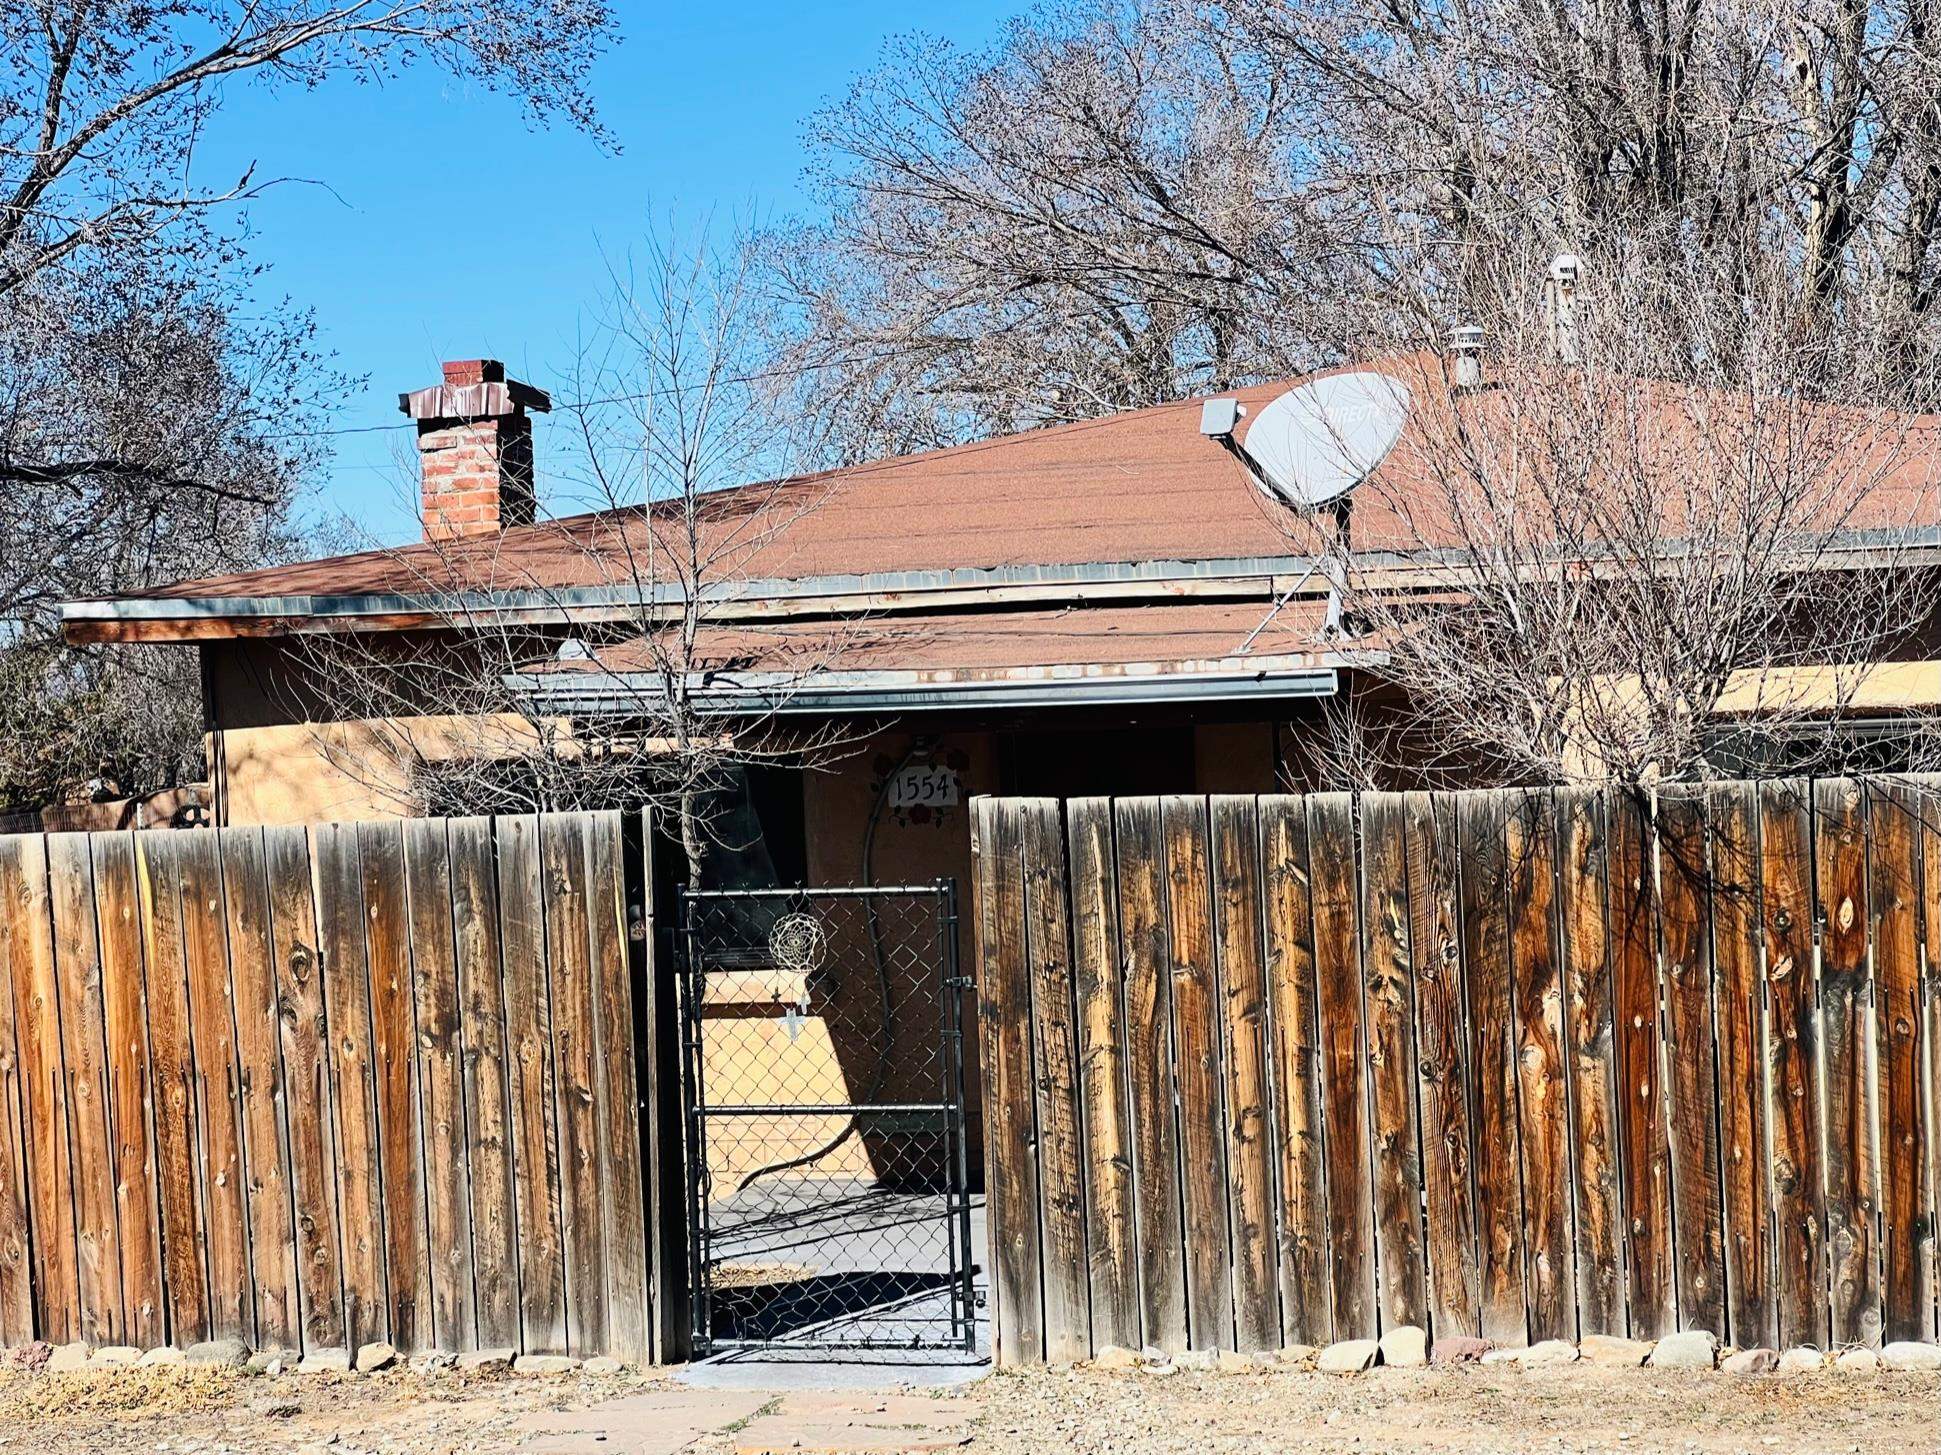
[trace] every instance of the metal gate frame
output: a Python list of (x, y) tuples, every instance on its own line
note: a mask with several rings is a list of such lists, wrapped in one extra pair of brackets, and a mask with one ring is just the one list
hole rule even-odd
[[(680, 1013), (688, 1196), (689, 1257), (692, 1271), (691, 1330), (695, 1355), (759, 1348), (796, 1350), (931, 1349), (977, 1350), (965, 1088), (964, 997), (973, 984), (959, 969), (957, 885), (946, 877), (930, 884), (734, 890), (678, 890)], [(715, 1237), (708, 1132), (710, 1122), (751, 1117), (778, 1119), (847, 1117), (853, 1129), (866, 1118), (937, 1119), (941, 1127), (944, 1185), (941, 1221), (948, 1262), (948, 1280), (941, 1290), (949, 1305), (948, 1338), (841, 1336), (839, 1319), (782, 1337), (750, 1338), (716, 1333)], [(936, 990), (940, 1014), (937, 1032), (943, 1097), (934, 1101), (833, 1102), (784, 1100), (713, 1105), (708, 1102), (704, 1065), (703, 992), (708, 974), (748, 967), (746, 963), (712, 963), (698, 922), (710, 907), (735, 902), (800, 914), (821, 902), (862, 902), (880, 972), (882, 949), (877, 903), (898, 900), (931, 904), (936, 923)]]

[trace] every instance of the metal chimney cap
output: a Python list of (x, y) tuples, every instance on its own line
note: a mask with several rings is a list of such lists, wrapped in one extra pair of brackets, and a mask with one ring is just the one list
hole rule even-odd
[(1479, 325), (1471, 323), (1456, 326), (1450, 331), (1449, 344), (1452, 351), (1459, 353), (1471, 353), (1481, 351), (1485, 337), (1485, 330)]

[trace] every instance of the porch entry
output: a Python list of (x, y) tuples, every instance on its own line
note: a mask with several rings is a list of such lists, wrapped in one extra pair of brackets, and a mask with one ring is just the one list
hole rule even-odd
[(958, 971), (956, 885), (947, 880), (922, 886), (680, 891), (678, 937), (693, 1287), (692, 1340), (696, 1354), (757, 1347), (975, 1349), (963, 1045), (965, 980)]

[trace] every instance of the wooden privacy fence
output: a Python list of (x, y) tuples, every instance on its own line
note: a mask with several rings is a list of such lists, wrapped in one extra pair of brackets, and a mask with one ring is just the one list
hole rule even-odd
[(405, 1349), (500, 1347), (652, 1359), (668, 1312), (654, 1278), (653, 1125), (639, 1111), (654, 1082), (650, 985), (625, 917), (623, 820), (615, 813), (0, 838), (0, 1338), (154, 1345), (236, 1336), (258, 1347), (351, 1347), (380, 1338)]
[(1708, 1329), (1743, 1346), (1936, 1338), (1936, 1108), (1941, 1096), (1941, 784), (1902, 781), (1733, 783), (1639, 798), (1582, 790), (1101, 800), (976, 800), (972, 820), (986, 1095), (987, 1195), (999, 1359), (1082, 1359), (1103, 1345), (1261, 1349), (1363, 1336), (1405, 1323), (1517, 1345), (1538, 1339)]

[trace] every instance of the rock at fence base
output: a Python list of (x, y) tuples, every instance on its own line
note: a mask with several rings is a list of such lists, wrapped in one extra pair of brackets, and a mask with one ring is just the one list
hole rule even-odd
[(311, 1375), (349, 1372), (351, 1368), (351, 1355), (349, 1349), (332, 1347), (315, 1349), (307, 1352), (297, 1366), (296, 1373), (303, 1375)]
[(1580, 1357), (1587, 1362), (1609, 1367), (1638, 1367), (1643, 1365), (1653, 1352), (1653, 1341), (1638, 1340), (1617, 1336), (1593, 1334), (1584, 1336), (1579, 1345)]
[(1941, 1345), (1902, 1341), (1888, 1344), (1880, 1352), (1881, 1362), (1887, 1369), (1898, 1372), (1918, 1372), (1941, 1371)]
[(434, 1350), (422, 1354), (411, 1361), (410, 1369), (413, 1374), (421, 1378), (434, 1378), (457, 1367), (457, 1355), (448, 1351)]
[(1481, 1357), (1480, 1362), (1483, 1366), (1515, 1365), (1520, 1363), (1524, 1350), (1519, 1348), (1492, 1348), (1485, 1351)]
[(1159, 1377), (1176, 1376), (1182, 1371), (1170, 1358), (1163, 1356), (1153, 1359), (1144, 1360), (1139, 1367), (1141, 1373), (1146, 1376)]
[(1422, 1367), (1427, 1361), (1427, 1335), (1423, 1329), (1412, 1325), (1402, 1325), (1385, 1332), (1379, 1340), (1380, 1362), (1388, 1367)]
[(1217, 1360), (1217, 1351), (1205, 1349), (1184, 1351), (1174, 1356), (1172, 1361), (1177, 1368), (1184, 1372), (1211, 1372), (1215, 1369)]
[(1442, 1367), (1479, 1362), (1490, 1352), (1491, 1346), (1487, 1340), (1472, 1335), (1450, 1335), (1436, 1340), (1431, 1356), (1431, 1364)]
[(142, 1350), (132, 1346), (104, 1346), (95, 1350), (88, 1362), (91, 1368), (107, 1368), (133, 1365), (142, 1357)]
[(391, 1367), (398, 1360), (398, 1352), (390, 1343), (381, 1341), (371, 1341), (360, 1346), (355, 1356), (354, 1367), (359, 1373), (372, 1373)]
[(1835, 1369), (1847, 1373), (1863, 1374), (1878, 1372), (1881, 1362), (1879, 1355), (1873, 1349), (1862, 1347), (1857, 1347), (1844, 1350), (1834, 1362)]
[(1214, 1365), (1216, 1372), (1228, 1375), (1239, 1375), (1257, 1373), (1259, 1368), (1251, 1355), (1231, 1350), (1223, 1349), (1215, 1352)]
[(1141, 1354), (1123, 1346), (1107, 1344), (1096, 1352), (1092, 1362), (1094, 1368), (1109, 1371), (1134, 1369), (1141, 1363)]
[(1759, 1347), (1735, 1352), (1722, 1360), (1719, 1367), (1727, 1374), (1738, 1376), (1753, 1376), (1769, 1374), (1778, 1369), (1779, 1353), (1771, 1348)]
[(55, 1346), (44, 1365), (46, 1371), (52, 1373), (72, 1372), (86, 1368), (93, 1349), (84, 1341), (77, 1341)]
[(54, 1352), (54, 1348), (49, 1342), (36, 1340), (15, 1347), (7, 1352), (7, 1367), (27, 1372), (37, 1372), (45, 1367)]
[(1362, 1339), (1336, 1342), (1324, 1348), (1317, 1357), (1316, 1367), (1319, 1372), (1331, 1374), (1354, 1374), (1364, 1372), (1371, 1367), (1379, 1349), (1378, 1341), (1370, 1339)]
[(274, 1377), (295, 1366), (301, 1358), (301, 1354), (295, 1351), (280, 1349), (264, 1349), (253, 1352), (246, 1361), (245, 1368), (249, 1373)]
[(457, 1367), (462, 1370), (474, 1372), (503, 1372), (510, 1369), (518, 1352), (512, 1347), (494, 1347), (464, 1352), (458, 1356)]
[(556, 1375), (570, 1373), (580, 1368), (580, 1361), (574, 1357), (556, 1354), (524, 1354), (514, 1360), (512, 1367), (515, 1373), (530, 1375)]
[(1540, 1341), (1518, 1352), (1517, 1362), (1524, 1367), (1544, 1367), (1576, 1362), (1580, 1356), (1576, 1345), (1567, 1340), (1553, 1339)]
[(170, 1346), (160, 1346), (144, 1353), (137, 1361), (138, 1367), (174, 1366), (186, 1363), (186, 1356), (181, 1349)]
[(625, 1365), (618, 1359), (608, 1356), (598, 1356), (587, 1360), (581, 1367), (581, 1373), (595, 1377), (614, 1377), (625, 1373)]
[(206, 1341), (188, 1346), (185, 1357), (189, 1364), (219, 1365), (240, 1368), (246, 1365), (250, 1352), (249, 1347), (240, 1340), (231, 1338)]
[(1297, 1343), (1284, 1346), (1275, 1355), (1276, 1362), (1282, 1365), (1301, 1367), (1312, 1367), (1319, 1352), (1315, 1346)]
[(1780, 1355), (1775, 1372), (1786, 1374), (1819, 1373), (1825, 1369), (1825, 1358), (1820, 1350), (1811, 1346), (1794, 1346)]
[(1709, 1331), (1693, 1330), (1668, 1335), (1657, 1342), (1647, 1362), (1650, 1367), (1664, 1369), (1712, 1369), (1716, 1366), (1719, 1346), (1716, 1336)]

